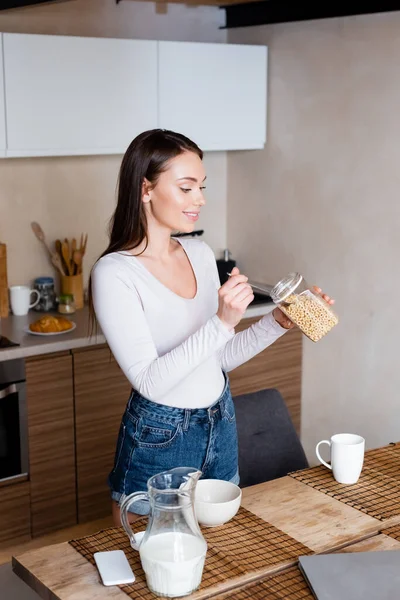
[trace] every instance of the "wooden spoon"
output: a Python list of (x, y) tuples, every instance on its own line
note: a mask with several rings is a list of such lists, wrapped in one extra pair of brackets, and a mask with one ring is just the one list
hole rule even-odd
[(73, 261), (75, 264), (77, 268), (76, 270), (76, 274), (78, 274), (82, 272), (82, 261), (83, 257), (81, 251), (79, 250), (75, 250), (73, 254)]
[(75, 250), (76, 252), (77, 247), (77, 243), (76, 238), (73, 238), (71, 244), (71, 256), (73, 263), (73, 274), (75, 275), (77, 274), (76, 265), (75, 263), (74, 265), (74, 260), (73, 258)]
[(31, 226), (33, 231), (38, 240), (43, 244), (47, 251), (50, 257), (52, 263), (59, 271), (63, 275), (67, 274), (64, 269), (61, 258), (57, 252), (53, 252), (47, 244), (45, 239), (45, 235), (42, 229), (38, 223), (32, 221)]
[(87, 242), (88, 238), (88, 234), (85, 234), (85, 235), (82, 248), (81, 247), (82, 257), (83, 257), (85, 253), (86, 249)]
[(73, 273), (70, 257), (68, 242), (68, 240), (61, 243), (62, 250), (62, 256), (64, 260), (67, 267), (67, 274), (71, 276)]
[(45, 235), (42, 229), (38, 223), (36, 222), (31, 222), (31, 227), (35, 235), (39, 241), (43, 244), (50, 256), (51, 257), (53, 253), (47, 244), (45, 239)]
[(59, 270), (60, 274), (64, 276), (67, 274), (65, 271), (63, 264), (62, 257), (56, 252), (52, 254), (51, 259), (53, 266), (54, 266)]
[(61, 242), (58, 238), (55, 242), (55, 249), (58, 254), (62, 257), (62, 251)]
[(55, 248), (56, 252), (60, 258), (63, 272), (64, 275), (66, 275), (68, 271), (67, 265), (63, 259), (62, 250), (62, 244), (60, 240), (58, 238), (55, 242)]

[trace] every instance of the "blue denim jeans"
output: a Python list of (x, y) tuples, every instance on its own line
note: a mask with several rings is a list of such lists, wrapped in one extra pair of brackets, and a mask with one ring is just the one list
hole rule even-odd
[[(115, 456), (114, 467), (108, 478), (112, 498), (120, 503), (127, 495), (137, 491), (146, 491), (148, 479), (158, 473), (179, 466), (193, 467), (202, 471), (202, 478), (213, 479), (221, 479), (239, 483), (238, 464), (238, 451), (235, 412), (227, 376), (223, 392), (216, 402), (208, 408), (196, 409), (184, 409), (161, 405), (145, 398), (133, 390), (121, 423)], [(150, 505), (145, 501), (140, 501), (131, 506), (133, 512), (143, 515), (148, 514)]]

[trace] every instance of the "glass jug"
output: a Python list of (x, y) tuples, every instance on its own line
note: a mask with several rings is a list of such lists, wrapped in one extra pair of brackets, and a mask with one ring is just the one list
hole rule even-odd
[[(148, 479), (148, 492), (136, 492), (126, 497), (121, 505), (121, 522), (129, 537), (131, 546), (139, 552), (148, 587), (154, 594), (166, 597), (179, 597), (189, 595), (198, 588), (201, 582), (207, 548), (207, 544), (201, 533), (194, 511), (194, 503), (196, 484), (202, 473), (195, 468), (179, 467), (158, 474)], [(138, 500), (148, 500), (150, 504), (150, 513), (147, 528), (141, 540), (138, 544), (128, 519), (128, 510)]]

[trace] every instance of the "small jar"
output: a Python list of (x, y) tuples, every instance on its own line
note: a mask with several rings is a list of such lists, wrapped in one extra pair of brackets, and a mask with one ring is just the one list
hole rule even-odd
[(316, 343), (333, 328), (339, 321), (337, 316), (334, 312), (329, 304), (319, 295), (315, 293), (300, 273), (291, 273), (275, 285), (270, 294), (272, 299), (292, 322), (296, 324), (307, 337)]
[(71, 314), (75, 312), (76, 308), (74, 300), (74, 296), (71, 294), (63, 294), (59, 296), (58, 312), (62, 314)]
[(56, 309), (56, 295), (54, 287), (54, 279), (51, 277), (40, 277), (34, 280), (34, 288), (38, 291), (40, 296), (39, 301), (37, 305), (33, 307), (33, 310), (40, 312), (47, 312), (52, 311)]

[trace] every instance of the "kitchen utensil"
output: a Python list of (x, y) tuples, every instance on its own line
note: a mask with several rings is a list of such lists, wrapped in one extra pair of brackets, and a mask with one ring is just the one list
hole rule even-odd
[(76, 275), (78, 271), (77, 270), (76, 265), (73, 258), (75, 250), (76, 252), (77, 246), (76, 238), (73, 238), (70, 244), (71, 258), (73, 271), (73, 275)]
[(45, 239), (45, 235), (42, 229), (38, 223), (32, 221), (31, 227), (35, 235), (39, 241), (43, 244), (47, 251), (51, 260), (52, 264), (58, 269), (61, 274), (65, 274), (65, 270), (61, 260), (57, 252), (53, 252), (47, 244)]
[(62, 258), (58, 253), (53, 253), (51, 257), (51, 261), (53, 265), (57, 268), (61, 275), (65, 275), (66, 274)]
[(55, 242), (55, 249), (58, 254), (62, 257), (62, 245), (60, 240), (58, 238)]
[(39, 241), (43, 244), (47, 251), (50, 256), (51, 257), (53, 253), (49, 247), (46, 242), (45, 235), (42, 229), (38, 223), (36, 222), (31, 222), (31, 227), (35, 235)]
[(72, 260), (72, 245), (68, 238), (65, 238), (64, 241), (67, 247), (68, 252), (69, 260), (68, 262), (69, 266), (70, 275), (74, 275), (74, 266)]
[[(247, 283), (254, 289), (264, 293), (268, 295), (270, 295), (273, 286), (271, 286), (260, 284), (254, 282), (248, 281)], [(227, 274), (229, 277), (233, 275), (231, 274), (233, 273), (229, 272)]]
[(85, 253), (87, 244), (88, 237), (88, 234), (85, 234), (84, 240), (83, 241), (83, 245), (81, 249), (82, 257)]
[[(197, 482), (202, 473), (195, 468), (179, 467), (158, 474), (148, 479), (148, 492), (135, 492), (126, 497), (121, 503), (121, 522), (130, 540), (131, 547), (139, 552), (149, 589), (158, 596), (179, 597), (188, 595), (198, 588), (201, 582), (207, 548), (207, 544), (200, 530), (194, 511), (194, 501)], [(135, 537), (128, 519), (128, 510), (138, 500), (148, 500), (150, 504), (150, 515), (145, 533), (140, 543)]]
[(73, 271), (71, 263), (70, 256), (68, 240), (65, 241), (61, 243), (62, 257), (66, 265), (67, 269), (67, 275), (71, 276), (73, 275)]
[(76, 266), (75, 274), (78, 274), (82, 272), (82, 252), (79, 250), (75, 250), (73, 253), (73, 261)]
[(61, 242), (58, 238), (55, 242), (55, 248), (56, 254), (60, 257), (60, 261), (56, 260), (61, 263), (62, 270), (59, 269), (62, 275), (67, 275), (68, 271), (67, 266), (63, 258), (62, 253), (62, 244)]

